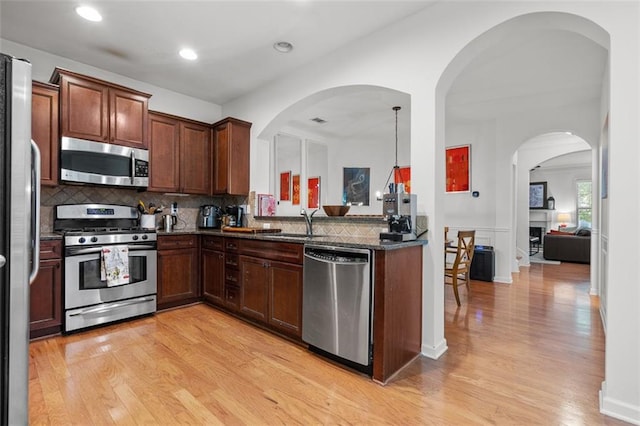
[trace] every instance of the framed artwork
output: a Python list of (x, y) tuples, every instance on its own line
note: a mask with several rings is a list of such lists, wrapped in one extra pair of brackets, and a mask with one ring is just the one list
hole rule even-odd
[(293, 175), (292, 178), (292, 205), (299, 205), (300, 203), (300, 175)]
[(312, 177), (308, 179), (307, 191), (308, 197), (307, 208), (319, 208), (320, 192), (320, 177)]
[(258, 216), (274, 216), (276, 209), (276, 204), (275, 197), (270, 194), (258, 194)]
[(546, 209), (547, 207), (546, 203), (547, 197), (547, 182), (530, 182), (529, 205), (529, 209)]
[(368, 206), (370, 201), (369, 197), (370, 189), (370, 168), (343, 168), (343, 205), (357, 205)]
[(291, 190), (290, 192), (291, 182), (291, 171), (280, 172), (280, 201), (290, 201), (290, 196)]
[(445, 156), (446, 184), (446, 193), (459, 192), (470, 192), (470, 145), (461, 146), (449, 148), (447, 147)]
[(398, 184), (401, 183), (404, 185), (405, 191), (406, 193), (410, 193), (411, 183), (411, 169), (409, 165), (405, 167), (401, 167), (394, 169), (394, 181), (397, 187)]

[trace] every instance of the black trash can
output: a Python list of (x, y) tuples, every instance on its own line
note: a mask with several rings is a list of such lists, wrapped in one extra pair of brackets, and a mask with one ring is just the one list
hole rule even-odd
[(470, 272), (470, 279), (492, 282), (494, 277), (495, 264), (494, 251), (492, 246), (475, 245), (474, 252)]

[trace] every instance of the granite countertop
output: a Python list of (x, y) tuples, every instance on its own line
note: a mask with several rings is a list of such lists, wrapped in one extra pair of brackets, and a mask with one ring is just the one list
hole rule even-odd
[(44, 241), (47, 240), (60, 240), (63, 238), (63, 234), (58, 232), (44, 232), (40, 234), (40, 240)]
[(399, 249), (414, 246), (420, 246), (428, 244), (428, 240), (416, 240), (400, 242), (390, 241), (382, 241), (376, 237), (368, 237), (348, 235), (315, 235), (311, 237), (307, 237), (304, 235), (285, 233), (249, 233), (243, 232), (223, 231), (219, 229), (206, 229), (186, 228), (172, 231), (173, 232), (158, 231), (158, 236), (169, 235), (183, 235), (187, 234), (202, 235), (211, 235), (238, 238), (253, 239), (278, 242), (291, 242), (295, 243), (345, 247), (349, 247), (390, 250)]

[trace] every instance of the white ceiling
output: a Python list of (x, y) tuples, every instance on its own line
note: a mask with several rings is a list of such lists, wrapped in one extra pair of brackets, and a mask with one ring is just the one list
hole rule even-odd
[[(374, 0), (344, 1), (326, 0), (248, 1), (244, 0), (222, 1), (127, 1), (105, 0), (89, 2), (103, 15), (103, 21), (98, 23), (86, 21), (75, 13), (76, 1), (2, 1), (0, 5), (0, 37), (5, 39), (220, 105), (255, 89), (327, 54), (344, 45), (400, 20), (433, 3), (425, 0)], [(190, 63), (178, 57), (178, 50), (187, 45), (199, 52), (198, 60)], [(288, 54), (279, 53), (272, 46), (278, 41), (289, 41), (295, 48)]]
[[(82, 20), (74, 12), (76, 1), (0, 1), (0, 37), (12, 41), (217, 104), (222, 104), (283, 76), (343, 46), (428, 7), (436, 1), (416, 0), (368, 0), (346, 1), (325, 0), (253, 1), (128, 1), (106, 0), (92, 2), (102, 13), (104, 20), (97, 24)], [(606, 61), (606, 50), (583, 37), (567, 31), (549, 30), (541, 31), (523, 30), (497, 41), (468, 65), (455, 81), (447, 96), (447, 121), (488, 120), (515, 114), (533, 114), (537, 111), (599, 99)], [(409, 107), (405, 95), (391, 91), (387, 94), (373, 93), (347, 98), (335, 97), (292, 115), (289, 125), (311, 133), (348, 137), (360, 133), (380, 133), (380, 128), (393, 130), (393, 104), (403, 105), (400, 115), (401, 129), (408, 127)], [(193, 47), (201, 56), (196, 62), (186, 62), (177, 56), (178, 49), (186, 45)], [(282, 40), (292, 42), (295, 48), (288, 54), (277, 53), (272, 44)], [(329, 121), (321, 127), (309, 120), (315, 116)]]

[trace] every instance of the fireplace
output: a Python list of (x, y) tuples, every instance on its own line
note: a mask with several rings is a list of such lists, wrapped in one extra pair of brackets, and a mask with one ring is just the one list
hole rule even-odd
[(543, 240), (543, 236), (547, 228), (543, 227), (534, 227), (530, 226), (529, 230), (531, 231), (529, 233), (530, 237), (535, 237), (539, 238), (539, 241), (542, 242)]

